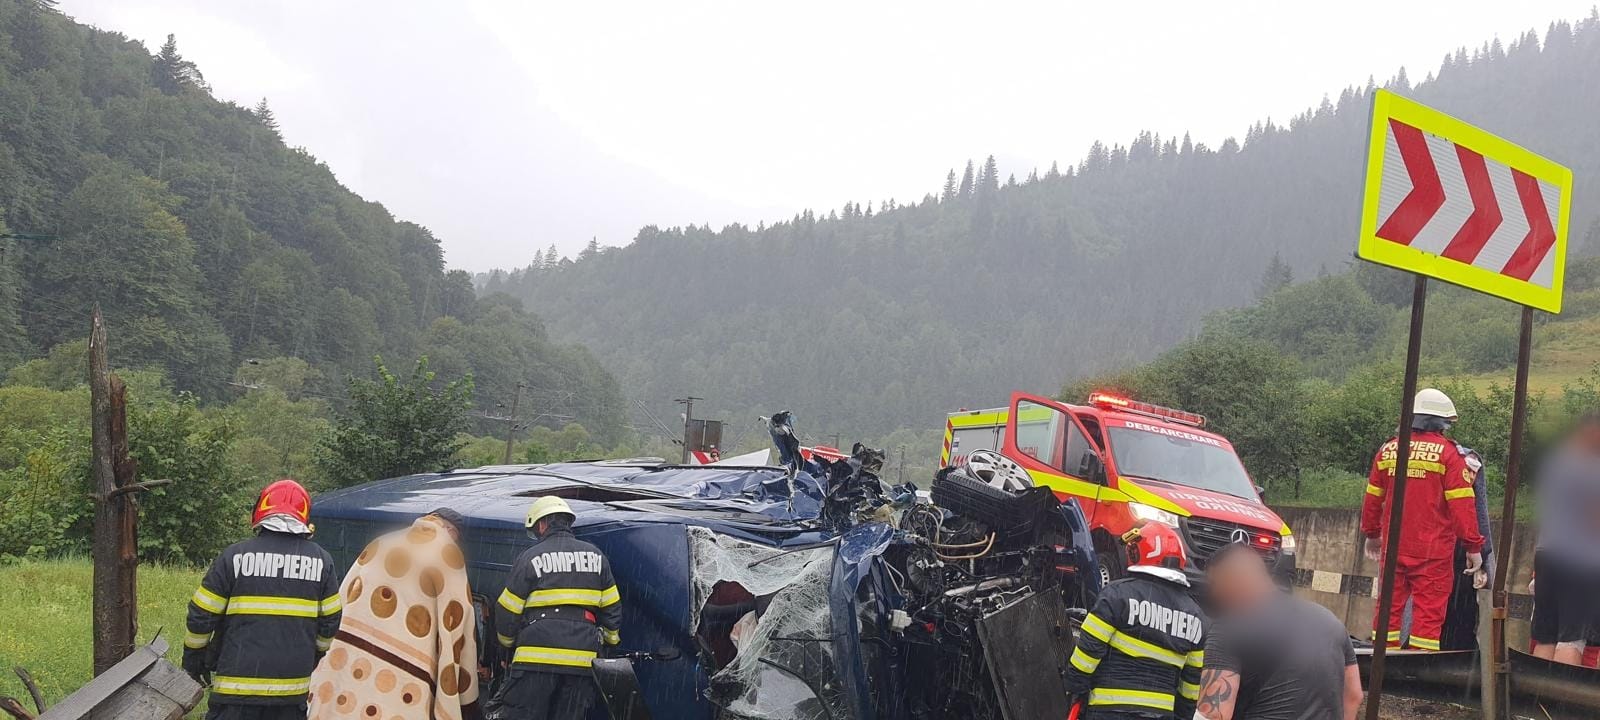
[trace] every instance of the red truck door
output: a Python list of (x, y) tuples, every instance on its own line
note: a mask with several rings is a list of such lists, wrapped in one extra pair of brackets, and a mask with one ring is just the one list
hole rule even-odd
[(1104, 487), (1104, 462), (1081, 422), (1062, 404), (1045, 397), (1018, 392), (1012, 396), (1001, 452), (1024, 467), (1038, 484), (1050, 487), (1059, 495), (1077, 497), (1092, 525), (1099, 506), (1099, 496)]

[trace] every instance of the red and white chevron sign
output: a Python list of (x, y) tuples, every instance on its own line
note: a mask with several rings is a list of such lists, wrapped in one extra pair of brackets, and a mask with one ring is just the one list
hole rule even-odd
[(1367, 205), (1363, 223), (1361, 257), (1426, 274), (1555, 312), (1559, 310), (1561, 276), (1564, 270), (1566, 226), (1571, 186), (1571, 171), (1444, 114), (1380, 90), (1375, 104), (1368, 172)]

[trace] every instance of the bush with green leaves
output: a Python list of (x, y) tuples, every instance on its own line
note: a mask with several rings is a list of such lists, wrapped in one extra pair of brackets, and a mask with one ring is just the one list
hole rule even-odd
[[(144, 560), (189, 564), (204, 563), (223, 547), (245, 535), (254, 488), (240, 485), (229, 459), (236, 432), (223, 413), (202, 411), (193, 395), (171, 393), (158, 372), (123, 371), (128, 389), (127, 421), (130, 453), (140, 481), (167, 479), (173, 483), (136, 496), (140, 514), (139, 553)], [(16, 384), (0, 388), (0, 415), (8, 420), (0, 425), (0, 557), (42, 557), (88, 552), (94, 508), (88, 496), (93, 487), (90, 468), (89, 391), (83, 384), (63, 390)]]
[(128, 411), (130, 453), (137, 465), (140, 480), (171, 479), (173, 483), (140, 494), (139, 550), (142, 558), (166, 563), (205, 564), (226, 546), (246, 536), (257, 488), (242, 485), (236, 477), (236, 466), (229, 462), (238, 431), (224, 414), (202, 412), (194, 395), (184, 394), (146, 399), (131, 398)]
[(85, 496), (89, 446), (88, 397), (86, 387), (68, 391), (28, 386), (0, 387), (0, 416), (7, 420), (0, 424), (0, 560), (44, 557), (86, 548), (81, 533), (74, 537), (70, 530), (84, 522), (93, 509)]
[(468, 428), (467, 414), (472, 404), (473, 382), (470, 375), (448, 383), (437, 383), (425, 356), (418, 359), (407, 378), (390, 373), (381, 358), (375, 358), (375, 378), (349, 378), (349, 403), (338, 415), (335, 426), (318, 447), (316, 461), (327, 487), (343, 487), (373, 480), (449, 469), (454, 463), (455, 453), (465, 445), (461, 437)]

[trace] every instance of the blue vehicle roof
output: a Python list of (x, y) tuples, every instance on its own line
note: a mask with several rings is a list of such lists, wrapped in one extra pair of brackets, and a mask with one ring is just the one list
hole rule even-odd
[(576, 528), (615, 522), (676, 523), (698, 525), (753, 541), (777, 546), (814, 542), (826, 536), (803, 527), (800, 522), (817, 517), (821, 494), (818, 482), (805, 472), (796, 476), (793, 504), (784, 469), (771, 467), (678, 466), (648, 461), (629, 460), (528, 465), (490, 466), (380, 480), (319, 495), (313, 506), (313, 518), (401, 523), (446, 505), (466, 517), (469, 535), (476, 529), (522, 529), (528, 506), (538, 496), (553, 495), (565, 498), (576, 514)]
[[(710, 720), (715, 708), (702, 696), (708, 682), (694, 639), (690, 547), (686, 528), (696, 526), (749, 542), (780, 548), (812, 546), (833, 536), (804, 522), (820, 512), (820, 484), (806, 472), (796, 475), (791, 504), (790, 481), (781, 467), (674, 466), (655, 461), (609, 461), (536, 465), (493, 466), (380, 480), (316, 496), (312, 513), (317, 541), (328, 549), (341, 569), (349, 567), (360, 550), (377, 535), (409, 523), (419, 516), (446, 506), (464, 515), (467, 528), (463, 539), (470, 581), (479, 605), (479, 623), (491, 614), (512, 562), (534, 542), (525, 535), (524, 522), (528, 506), (540, 495), (562, 496), (575, 511), (574, 535), (597, 546), (611, 561), (623, 602), (622, 649), (651, 651), (670, 646), (683, 653), (677, 661), (645, 663), (636, 669), (648, 703), (658, 717)], [(480, 636), (493, 638), (493, 628), (480, 627)]]

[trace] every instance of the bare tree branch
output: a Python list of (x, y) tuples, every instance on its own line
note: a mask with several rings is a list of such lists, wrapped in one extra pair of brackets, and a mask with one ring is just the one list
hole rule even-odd
[(42, 693), (37, 684), (28, 671), (21, 666), (15, 666), (14, 671), (29, 693), (33, 701), (36, 712), (42, 714), (45, 709), (45, 705)]

